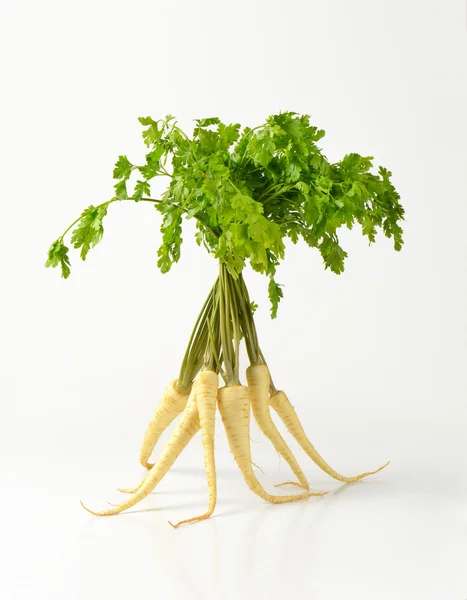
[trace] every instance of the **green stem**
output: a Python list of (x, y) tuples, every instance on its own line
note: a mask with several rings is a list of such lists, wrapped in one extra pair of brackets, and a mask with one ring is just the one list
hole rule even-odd
[[(249, 360), (251, 365), (263, 364), (267, 366), (267, 362), (259, 345), (257, 332), (248, 291), (245, 282), (241, 273), (240, 273), (237, 286), (236, 285), (237, 297), (241, 304), (241, 321), (242, 331), (244, 335)], [(270, 396), (278, 392), (270, 374)]]
[(219, 317), (220, 321), (219, 326), (220, 330), (221, 344), (224, 359), (223, 359), (225, 370), (225, 381), (226, 385), (234, 385), (234, 375), (232, 351), (230, 321), (230, 308), (228, 304), (228, 298), (226, 294), (225, 271), (225, 267), (221, 260), (219, 263), (219, 278), (220, 282), (219, 291)]
[(207, 328), (207, 322), (211, 316), (215, 297), (217, 293), (217, 289), (220, 281), (217, 279), (210, 291), (197, 319), (188, 343), (186, 351), (182, 363), (178, 380), (178, 387), (184, 391), (189, 389), (194, 378), (202, 365), (208, 335)]
[(225, 373), (222, 367), (222, 361), (221, 344), (219, 326), (219, 295), (218, 293), (211, 317), (207, 322), (209, 340), (206, 348), (204, 362), (205, 368), (220, 373), (225, 380)]
[[(219, 274), (202, 307), (191, 334), (180, 370), (178, 385), (181, 390), (188, 391), (198, 372), (204, 368), (220, 373), (227, 386), (240, 385), (240, 340), (244, 337), (250, 364), (267, 364), (259, 346), (257, 333), (247, 288), (241, 272), (236, 278), (230, 273), (223, 262), (219, 260)], [(271, 381), (271, 394), (277, 392)]]
[(226, 281), (225, 291), (230, 311), (230, 317), (232, 322), (234, 343), (233, 348), (233, 367), (234, 381), (239, 385), (239, 358), (240, 336), (240, 332), (238, 310), (235, 294), (233, 292), (233, 284), (232, 286), (233, 277), (226, 271), (225, 283)]
[(259, 347), (258, 338), (249, 296), (242, 274), (240, 274), (236, 288), (237, 292), (237, 297), (241, 305), (242, 329), (245, 339), (248, 356), (251, 364), (261, 364), (261, 352)]
[[(164, 202), (160, 199), (142, 198), (137, 200), (133, 198), (126, 198), (122, 199), (116, 198), (112, 198), (111, 200), (101, 203), (92, 209), (100, 208), (104, 206), (108, 206), (113, 203), (116, 202), (132, 201), (133, 202), (149, 202), (153, 204), (161, 204)], [(86, 212), (85, 210), (83, 215), (82, 213), (64, 232), (58, 239), (63, 242), (65, 235), (85, 216)], [(202, 223), (205, 228), (217, 239), (220, 236), (212, 230), (210, 226), (206, 224), (204, 220), (197, 215), (193, 215), (195, 219)], [(186, 209), (182, 206), (174, 205), (179, 209), (185, 214), (187, 213)]]
[[(137, 200), (133, 198), (120, 199), (118, 198), (112, 198), (112, 199), (94, 207), (92, 209), (100, 208), (104, 206), (107, 206), (115, 202), (129, 201), (140, 202), (162, 203), (162, 200), (158, 199), (154, 199), (144, 198)], [(60, 237), (59, 239), (63, 241), (63, 239), (65, 236), (73, 227), (76, 224), (82, 219), (84, 215), (83, 214), (75, 220), (65, 231)]]
[(241, 303), (241, 309), (240, 313), (242, 330), (245, 338), (245, 342), (248, 356), (251, 364), (257, 364), (260, 362), (258, 358), (258, 347), (256, 333), (251, 311), (247, 311), (249, 307), (238, 286), (237, 291), (237, 295)]

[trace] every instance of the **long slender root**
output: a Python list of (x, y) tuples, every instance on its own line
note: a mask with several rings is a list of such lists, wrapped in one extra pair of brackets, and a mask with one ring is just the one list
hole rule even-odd
[(356, 482), (370, 475), (376, 474), (387, 466), (389, 462), (374, 471), (366, 472), (356, 476), (350, 477), (343, 476), (330, 467), (317, 451), (307, 437), (293, 406), (290, 402), (287, 396), (283, 391), (280, 391), (269, 398), (269, 403), (284, 423), (289, 431), (302, 448), (315, 463), (318, 466), (326, 473), (337, 480), (346, 483)]
[(187, 406), (170, 439), (159, 458), (142, 485), (133, 495), (124, 502), (111, 509), (99, 512), (88, 509), (81, 501), (82, 506), (90, 513), (99, 516), (108, 516), (117, 514), (133, 506), (146, 497), (156, 486), (162, 479), (171, 467), (182, 451), (200, 428), (197, 405), (193, 393), (191, 393)]
[(281, 487), (285, 485), (291, 485), (304, 489), (309, 489), (308, 483), (306, 487), (305, 487), (301, 484), (298, 482), (290, 481), (286, 481), (275, 485), (274, 487)]
[(142, 487), (149, 476), (151, 472), (150, 470), (143, 478), (140, 482), (139, 484), (132, 488), (117, 488), (117, 491), (124, 493), (131, 494), (135, 493)]
[(177, 390), (177, 379), (167, 385), (163, 396), (152, 418), (149, 423), (145, 434), (140, 452), (140, 462), (143, 467), (150, 469), (155, 465), (148, 462), (156, 443), (167, 428), (172, 422), (185, 408), (189, 397), (188, 393)]
[(272, 443), (277, 452), (286, 460), (293, 472), (299, 480), (298, 486), (308, 491), (309, 487), (308, 482), (292, 452), (276, 427), (272, 419), (269, 408), (268, 399), (270, 384), (270, 379), (268, 367), (264, 364), (249, 366), (246, 371), (248, 386), (251, 391), (251, 404), (254, 417), (258, 425), (263, 433)]
[(216, 505), (217, 495), (217, 487), (214, 452), (215, 417), (218, 383), (218, 377), (217, 373), (207, 370), (203, 370), (197, 376), (194, 382), (196, 402), (198, 410), (202, 436), (202, 440), (207, 481), (209, 493), (209, 503), (208, 510), (202, 515), (183, 520), (174, 525), (169, 521), (170, 525), (175, 528), (183, 524), (186, 524), (207, 519), (213, 514)]
[(326, 493), (304, 493), (296, 495), (282, 496), (274, 496), (266, 492), (257, 479), (251, 467), (251, 454), (249, 433), (250, 423), (250, 391), (246, 386), (237, 385), (220, 388), (218, 394), (218, 406), (232, 453), (239, 468), (247, 484), (252, 491), (266, 501), (276, 504), (297, 501), (314, 496), (322, 496)]

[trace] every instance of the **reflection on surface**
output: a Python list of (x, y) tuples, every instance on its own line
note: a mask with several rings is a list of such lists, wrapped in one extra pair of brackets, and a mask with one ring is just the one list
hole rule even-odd
[[(325, 498), (312, 498), (309, 502), (278, 506), (267, 504), (253, 497), (239, 504), (225, 506), (223, 502), (218, 503), (217, 513), (207, 522), (188, 526), (163, 538), (168, 541), (159, 555), (163, 562), (162, 569), (170, 580), (176, 576), (185, 593), (201, 597), (224, 598), (251, 597), (262, 597), (265, 583), (274, 589), (276, 594), (288, 594), (312, 589), (312, 579), (315, 568), (313, 558), (316, 542), (325, 527), (325, 522), (342, 499), (364, 487), (367, 493), (372, 486), (371, 480), (347, 484), (338, 484)], [(169, 509), (174, 510), (175, 506), (171, 504)], [(184, 512), (189, 507), (183, 505)]]
[[(339, 484), (323, 478), (313, 480), (314, 489), (330, 491), (327, 496), (299, 503), (276, 506), (267, 504), (249, 492), (232, 468), (219, 469), (219, 503), (213, 519), (172, 530), (167, 520), (187, 517), (206, 506), (207, 492), (203, 469), (174, 471), (161, 487), (161, 494), (152, 495), (132, 511), (110, 518), (95, 518), (82, 511), (77, 500), (80, 490), (72, 477), (62, 480), (57, 502), (50, 502), (50, 490), (45, 488), (46, 479), (39, 469), (35, 480), (35, 503), (24, 505), (24, 527), (37, 535), (20, 553), (34, 553), (34, 567), (23, 573), (17, 584), (18, 598), (43, 597), (48, 600), (110, 598), (114, 600), (153, 596), (159, 600), (256, 600), (266, 597), (270, 600), (300, 597), (315, 600), (338, 600), (345, 598), (363, 600), (437, 600), (465, 595), (467, 566), (467, 491), (456, 474), (399, 473), (393, 468), (384, 475), (352, 484)], [(101, 470), (95, 470), (95, 499), (104, 497)], [(18, 498), (6, 499), (7, 511), (13, 511)], [(273, 478), (264, 477), (263, 484), (272, 490)], [(112, 476), (118, 484), (121, 477), (119, 466)]]

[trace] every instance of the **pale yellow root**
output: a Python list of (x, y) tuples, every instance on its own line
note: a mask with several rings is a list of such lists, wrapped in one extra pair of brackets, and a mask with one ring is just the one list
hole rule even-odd
[(196, 387), (195, 393), (198, 410), (201, 429), (204, 454), (204, 458), (209, 495), (209, 504), (207, 512), (202, 515), (183, 520), (174, 525), (169, 520), (169, 522), (175, 529), (181, 525), (207, 519), (213, 514), (216, 505), (217, 495), (217, 488), (215, 464), (214, 449), (215, 418), (218, 384), (218, 377), (217, 373), (207, 370), (202, 370), (197, 376), (194, 383)]
[(185, 408), (189, 397), (189, 393), (179, 391), (177, 388), (177, 380), (173, 380), (166, 388), (163, 396), (153, 416), (148, 425), (143, 441), (140, 453), (140, 462), (142, 466), (149, 469), (154, 466), (148, 461), (156, 444), (160, 437), (172, 422)]
[(348, 483), (357, 481), (363, 478), (377, 473), (386, 467), (390, 463), (388, 462), (376, 470), (351, 477), (347, 477), (340, 474), (330, 467), (319, 454), (307, 437), (304, 430), (294, 409), (287, 396), (283, 391), (280, 391), (269, 398), (269, 403), (284, 423), (289, 431), (302, 448), (316, 464), (326, 473), (335, 479), (342, 482)]
[(148, 475), (139, 489), (127, 500), (113, 508), (98, 512), (93, 511), (89, 509), (81, 502), (82, 506), (90, 513), (99, 516), (108, 516), (117, 514), (133, 506), (146, 497), (156, 486), (162, 479), (171, 467), (182, 451), (200, 428), (197, 405), (193, 393), (192, 393), (186, 407), (181, 419), (177, 424), (173, 432), (171, 437), (156, 463)]
[[(144, 484), (147, 479), (150, 475), (152, 469), (146, 473), (140, 482), (135, 486), (131, 488), (117, 488), (117, 492), (118, 491), (122, 493), (133, 494), (137, 492)], [(152, 468), (156, 467), (154, 465)]]
[(266, 501), (276, 504), (301, 500), (313, 496), (321, 496), (325, 493), (305, 493), (288, 496), (274, 496), (267, 493), (258, 481), (252, 469), (251, 462), (250, 437), (250, 390), (245, 386), (238, 385), (219, 388), (218, 401), (219, 410), (224, 425), (230, 448), (246, 482), (251, 490)]
[[(274, 487), (281, 487), (287, 485), (291, 485), (302, 488), (305, 487), (300, 484), (300, 483), (293, 481), (287, 481), (277, 484), (275, 484)], [(310, 488), (305, 488), (308, 489)]]
[(276, 427), (271, 417), (268, 401), (270, 384), (270, 379), (268, 367), (263, 364), (249, 366), (246, 371), (248, 386), (251, 392), (251, 404), (254, 417), (259, 427), (263, 433), (272, 443), (277, 451), (286, 461), (300, 482), (285, 482), (276, 486), (277, 487), (287, 484), (292, 484), (307, 490), (309, 489), (308, 482), (292, 452)]

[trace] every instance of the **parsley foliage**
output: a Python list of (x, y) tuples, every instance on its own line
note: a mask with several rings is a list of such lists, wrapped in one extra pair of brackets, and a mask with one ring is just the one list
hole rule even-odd
[[(120, 155), (113, 171), (115, 196), (98, 207), (90, 206), (74, 224), (71, 241), (84, 261), (90, 249), (102, 239), (104, 218), (110, 203), (127, 200), (153, 202), (162, 217), (162, 240), (158, 252), (158, 266), (164, 274), (180, 259), (183, 219), (196, 218), (196, 242), (224, 264), (231, 275), (237, 277), (247, 264), (270, 279), (268, 289), (273, 319), (283, 294), (282, 287), (275, 280), (276, 269), (285, 254), (285, 237), (296, 243), (300, 238), (320, 252), (325, 268), (338, 274), (343, 272), (347, 253), (339, 244), (338, 230), (344, 226), (351, 230), (356, 223), (371, 243), (375, 242), (378, 229), (392, 239), (396, 250), (400, 250), (403, 244), (401, 222), (405, 215), (399, 196), (391, 181), (391, 172), (382, 167), (374, 171), (373, 158), (351, 153), (338, 162), (330, 163), (319, 147), (325, 132), (310, 124), (310, 116), (284, 112), (269, 117), (264, 124), (253, 129), (235, 124), (224, 124), (216, 117), (196, 120), (192, 136), (188, 136), (179, 128), (171, 115), (158, 121), (145, 117), (138, 119), (143, 127), (143, 138), (148, 150), (143, 165), (133, 165), (125, 155)], [(65, 279), (70, 273), (70, 260), (61, 236), (50, 248), (46, 266), (60, 266)], [(157, 176), (167, 177), (167, 188), (158, 201), (150, 198), (150, 180)], [(127, 189), (135, 172), (138, 176), (131, 193)]]

